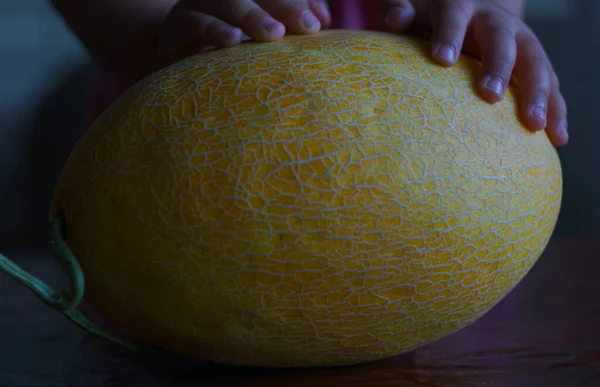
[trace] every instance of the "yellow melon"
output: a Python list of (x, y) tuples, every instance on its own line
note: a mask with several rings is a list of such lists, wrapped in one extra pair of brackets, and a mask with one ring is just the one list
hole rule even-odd
[(478, 62), (465, 56), (452, 69), (436, 65), (428, 58), (426, 42), (380, 32), (330, 31), (311, 36), (291, 36), (275, 43), (249, 43), (188, 58), (161, 71), (132, 88), (95, 122), (73, 151), (57, 187), (52, 216), (64, 219), (66, 241), (84, 269), (87, 299), (109, 319), (140, 341), (180, 353), (223, 363), (274, 366), (317, 366), (354, 364), (389, 357), (433, 341), (470, 324), (496, 304), (524, 277), (546, 246), (558, 216), (562, 192), (561, 168), (557, 153), (544, 132), (530, 133), (518, 119), (515, 93), (511, 89), (502, 103), (488, 104), (475, 92)]

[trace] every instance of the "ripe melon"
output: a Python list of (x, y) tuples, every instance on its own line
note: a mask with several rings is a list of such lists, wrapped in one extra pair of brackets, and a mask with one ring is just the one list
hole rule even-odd
[(428, 58), (426, 42), (386, 33), (336, 30), (309, 36), (290, 36), (274, 43), (248, 43), (187, 58), (157, 73), (130, 89), (94, 123), (74, 149), (57, 186), (51, 216), (63, 219), (65, 239), (82, 266), (86, 281), (86, 299), (135, 340), (179, 353), (227, 364), (274, 366), (323, 366), (355, 364), (388, 357), (422, 346), (470, 324), (491, 308), (523, 278), (543, 251), (553, 231), (561, 203), (562, 181), (560, 161), (545, 132), (529, 132), (518, 119), (515, 91), (511, 90), (501, 103), (488, 104), (475, 91), (479, 62), (464, 56), (452, 69), (436, 65)]

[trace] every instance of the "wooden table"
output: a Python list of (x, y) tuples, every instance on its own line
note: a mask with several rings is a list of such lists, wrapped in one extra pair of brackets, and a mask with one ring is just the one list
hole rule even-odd
[[(493, 310), (477, 322), (457, 333), (408, 355), (360, 366), (330, 369), (279, 370), (247, 369), (214, 366), (197, 362), (171, 362), (132, 352), (86, 334), (57, 313), (49, 309), (23, 287), (0, 273), (0, 387), (188, 387), (211, 386), (332, 386), (363, 387), (370, 386), (529, 387), (591, 387), (600, 386), (600, 243), (574, 241), (553, 241), (539, 262), (522, 283)], [(20, 265), (56, 286), (64, 283), (57, 263), (47, 254), (13, 256)]]

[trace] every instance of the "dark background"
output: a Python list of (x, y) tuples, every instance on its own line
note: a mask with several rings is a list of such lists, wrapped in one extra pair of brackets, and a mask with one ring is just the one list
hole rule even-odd
[[(86, 115), (90, 100), (92, 80), (94, 70), (85, 52), (52, 9), (47, 0), (1, 0), (0, 5), (0, 48), (3, 56), (0, 62), (0, 217), (0, 250), (4, 252), (46, 250), (45, 242), (48, 206), (61, 168), (77, 139), (86, 128)], [(558, 73), (569, 108), (571, 141), (568, 147), (559, 150), (564, 170), (564, 203), (554, 238), (595, 238), (600, 235), (600, 202), (597, 198), (600, 191), (600, 152), (596, 148), (600, 141), (600, 132), (596, 129), (600, 111), (596, 89), (600, 88), (600, 43), (596, 39), (600, 34), (600, 27), (594, 25), (600, 20), (600, 0), (529, 0), (527, 19), (544, 45)]]
[[(527, 19), (543, 43), (559, 75), (569, 108), (571, 141), (568, 147), (559, 150), (564, 172), (564, 193), (563, 206), (555, 234), (544, 255), (524, 281), (487, 315), (464, 330), (418, 350), (416, 354), (352, 368), (280, 371), (241, 370), (145, 357), (89, 335), (35, 297), (27, 288), (0, 272), (0, 387), (95, 387), (314, 386), (376, 386), (413, 387), (417, 386), (496, 387), (588, 387), (600, 385), (600, 316), (598, 279), (600, 275), (600, 200), (600, 152), (596, 148), (600, 141), (596, 123), (600, 115), (595, 90), (600, 87), (600, 25), (600, 0), (529, 0)], [(50, 0), (0, 0), (0, 251), (15, 259), (25, 269), (54, 286), (66, 282), (58, 263), (53, 260), (45, 241), (48, 207), (60, 170), (76, 141), (85, 129), (94, 70), (85, 52), (50, 7)], [(97, 315), (88, 314), (93, 321), (102, 321)]]

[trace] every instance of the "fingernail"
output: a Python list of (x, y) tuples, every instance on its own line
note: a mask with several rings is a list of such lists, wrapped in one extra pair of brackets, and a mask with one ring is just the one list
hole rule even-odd
[(489, 77), (487, 81), (484, 86), (489, 90), (494, 93), (500, 96), (503, 94), (503, 84), (500, 78), (494, 77)]
[(320, 23), (319, 21), (313, 13), (307, 10), (301, 14), (300, 19), (300, 23), (305, 29), (310, 31), (314, 30), (318, 30), (320, 27)]
[(405, 10), (405, 8), (401, 7), (395, 7), (388, 11), (388, 12), (385, 18), (385, 22), (389, 27), (394, 28), (398, 28), (402, 27)]
[(455, 50), (451, 45), (445, 44), (439, 48), (437, 52), (437, 56), (447, 62), (454, 62), (455, 60), (456, 55)]
[(237, 28), (227, 27), (223, 27), (221, 31), (222, 35), (226, 40), (231, 41), (239, 39), (241, 32), (242, 31)]
[(546, 112), (544, 106), (544, 105), (539, 104), (534, 106), (531, 110), (531, 114), (533, 118), (539, 119), (545, 126), (546, 120)]
[(271, 18), (266, 18), (263, 22), (263, 26), (264, 30), (270, 33), (271, 32), (272, 32), (281, 26), (281, 23), (280, 23), (275, 20)]
[(503, 92), (504, 86), (502, 85), (502, 81), (500, 78), (496, 77), (488, 77), (488, 78), (484, 85), (483, 86), (487, 89), (493, 93), (497, 95), (502, 95), (502, 90)]
[(568, 139), (568, 129), (567, 122), (564, 118), (559, 125), (558, 130), (560, 136), (564, 139)]

